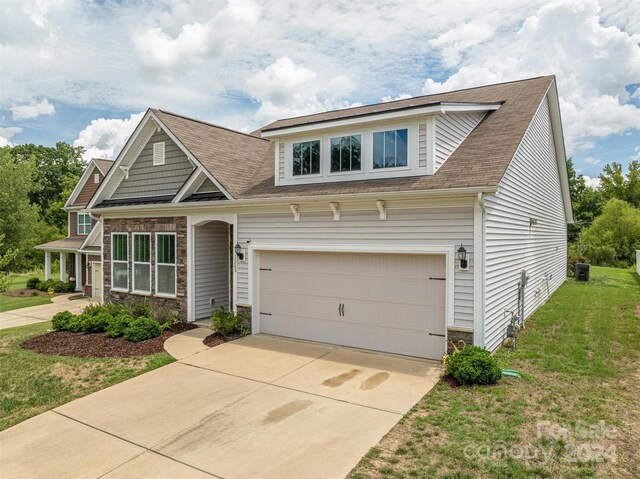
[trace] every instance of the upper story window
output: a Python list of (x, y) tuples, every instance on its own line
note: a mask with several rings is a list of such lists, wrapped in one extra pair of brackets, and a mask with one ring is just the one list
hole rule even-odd
[(303, 142), (293, 143), (293, 175), (296, 176), (316, 174), (320, 174), (320, 140), (314, 140)]
[(91, 219), (89, 214), (82, 213), (78, 213), (77, 218), (77, 235), (88, 235), (91, 230)]
[(331, 173), (342, 172), (357, 171), (361, 170), (361, 165), (362, 139), (361, 135), (352, 135), (350, 136), (335, 137), (330, 139), (331, 163)]
[(99, 173), (95, 173), (94, 176), (94, 184), (96, 184), (100, 183), (100, 175)]
[(165, 164), (165, 142), (158, 142), (153, 144), (153, 158), (152, 160), (153, 166), (160, 166)]
[(408, 161), (408, 129), (393, 130), (373, 133), (373, 169), (387, 168), (407, 167)]

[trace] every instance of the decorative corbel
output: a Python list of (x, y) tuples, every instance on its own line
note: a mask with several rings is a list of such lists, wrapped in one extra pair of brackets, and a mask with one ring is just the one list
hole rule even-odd
[(387, 215), (385, 201), (381, 200), (376, 200), (376, 205), (379, 211), (379, 219), (381, 220), (385, 220), (387, 219)]
[(339, 203), (335, 202), (330, 202), (329, 205), (333, 213), (334, 219), (334, 221), (339, 221), (340, 219), (340, 210)]
[(130, 167), (128, 166), (120, 166), (120, 168), (123, 172), (125, 175), (125, 179), (128, 179), (129, 177), (129, 171)]
[(290, 209), (293, 215), (295, 223), (300, 221), (300, 209), (298, 204), (290, 204)]

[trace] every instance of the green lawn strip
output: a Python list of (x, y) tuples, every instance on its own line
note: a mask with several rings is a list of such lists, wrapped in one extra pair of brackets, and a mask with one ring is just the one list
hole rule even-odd
[(20, 327), (0, 331), (0, 431), (29, 418), (78, 398), (170, 363), (175, 360), (165, 352), (147, 356), (128, 358), (79, 358), (43, 355), (23, 349), (19, 346), (24, 340), (50, 330), (50, 322)]
[[(590, 283), (566, 282), (526, 324), (526, 330), (519, 338), (518, 351), (500, 350), (496, 355), (502, 367), (521, 371), (523, 379), (503, 378), (497, 386), (453, 388), (443, 381), (424, 397), (381, 442), (366, 455), (350, 475), (351, 479), (376, 477), (462, 479), (489, 478), (547, 478), (626, 477), (624, 473), (614, 476), (611, 471), (628, 467), (637, 452), (637, 445), (624, 449), (625, 429), (634, 427), (618, 414), (626, 408), (637, 408), (639, 398), (638, 383), (628, 380), (640, 363), (640, 319), (636, 315), (636, 308), (640, 306), (640, 282), (632, 271), (592, 267)], [(547, 429), (540, 438), (537, 434), (539, 420), (571, 428), (578, 420), (593, 426), (602, 421), (620, 428), (616, 440), (600, 439), (594, 440), (608, 447), (615, 443), (619, 460), (617, 464), (566, 460), (572, 457), (572, 447), (590, 442), (571, 437), (553, 438)], [(534, 458), (514, 457), (526, 447), (540, 455)], [(545, 462), (542, 450), (550, 456)]]
[[(44, 271), (34, 271), (23, 273), (14, 273), (10, 275), (11, 279), (11, 285), (9, 286), (9, 290), (15, 290), (27, 288), (26, 287), (27, 280), (34, 277), (38, 277), (40, 280), (44, 281)], [(52, 272), (52, 277), (57, 279), (57, 273)]]
[(5, 312), (19, 309), (27, 307), (51, 303), (51, 298), (48, 296), (31, 296), (17, 297), (0, 294), (0, 312)]

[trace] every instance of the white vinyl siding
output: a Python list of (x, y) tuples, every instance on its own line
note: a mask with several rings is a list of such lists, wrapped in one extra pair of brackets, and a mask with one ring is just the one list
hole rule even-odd
[(151, 293), (151, 235), (148, 233), (133, 233), (133, 291), (146, 294)]
[(163, 296), (175, 297), (176, 293), (176, 233), (157, 233), (156, 236), (156, 295)]
[(111, 287), (113, 290), (128, 291), (129, 287), (128, 258), (128, 233), (112, 233), (111, 238)]
[(195, 279), (195, 319), (209, 318), (213, 310), (222, 306), (227, 310), (229, 306), (229, 290), (230, 286), (229, 277), (230, 265), (229, 227), (227, 223), (213, 221), (201, 226), (195, 227), (194, 275)]
[(427, 139), (427, 124), (419, 124), (419, 168), (427, 168), (427, 150), (428, 146)]
[(443, 114), (437, 115), (435, 118), (435, 170), (436, 172), (442, 165), (485, 116), (486, 112), (476, 112), (472, 113), (465, 113)]
[[(238, 241), (244, 245), (248, 239), (254, 245), (265, 243), (284, 243), (336, 245), (383, 245), (391, 251), (394, 246), (455, 246), (463, 243), (470, 256), (470, 271), (456, 271), (454, 277), (455, 294), (454, 313), (454, 324), (460, 327), (473, 327), (473, 208), (469, 200), (469, 206), (460, 206), (406, 209), (391, 209), (387, 211), (387, 220), (379, 220), (379, 211), (342, 211), (340, 221), (334, 221), (331, 212), (302, 213), (300, 222), (294, 222), (291, 214), (238, 215)], [(251, 304), (248, 288), (248, 263), (237, 262), (237, 300), (239, 304)]]
[[(500, 346), (510, 316), (504, 310), (517, 310), (517, 287), (522, 269), (526, 270), (529, 276), (528, 284), (525, 289), (525, 316), (527, 317), (547, 300), (566, 278), (566, 221), (547, 101), (545, 99), (534, 118), (501, 182), (497, 194), (485, 198), (486, 214), (486, 268), (485, 345), (492, 350)], [(530, 218), (537, 220), (537, 224), (530, 227)]]

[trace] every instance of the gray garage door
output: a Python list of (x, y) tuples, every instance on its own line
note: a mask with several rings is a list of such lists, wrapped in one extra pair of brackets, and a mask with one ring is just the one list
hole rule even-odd
[(444, 351), (446, 281), (442, 280), (446, 271), (444, 255), (369, 254), (299, 252), (261, 252), (260, 260), (260, 332), (269, 334), (433, 359), (439, 359)]

